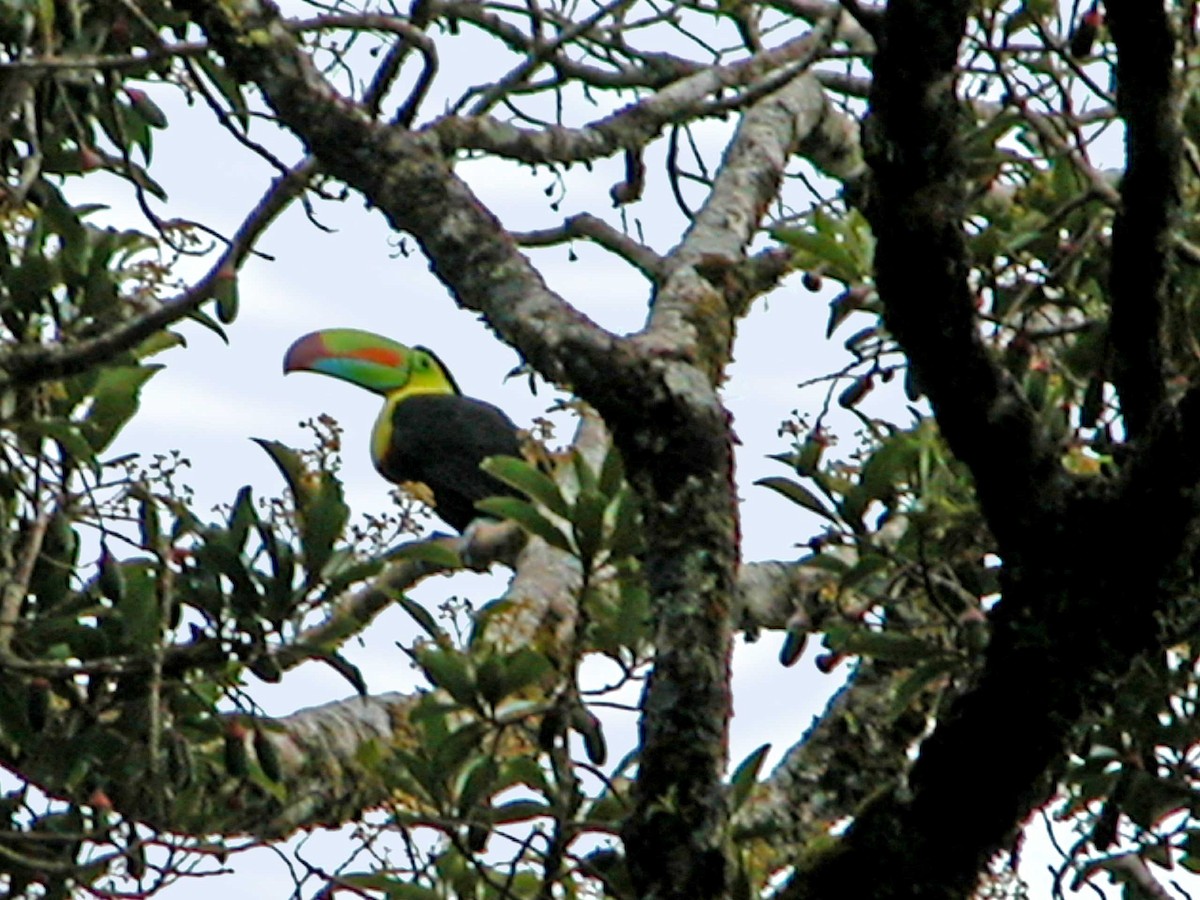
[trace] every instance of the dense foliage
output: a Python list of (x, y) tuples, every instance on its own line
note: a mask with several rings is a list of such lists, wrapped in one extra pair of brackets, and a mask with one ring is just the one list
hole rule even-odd
[[(1075, 830), (1056, 882), (1122, 885), (1125, 897), (1167, 896), (1163, 884), (1199, 867), (1194, 546), (1200, 437), (1196, 41), (1194, 4), (1004, 2), (779, 0), (514, 4), (441, 0), (276, 7), (266, 0), (44, 0), (0, 5), (0, 570), (0, 762), (9, 774), (0, 804), (0, 871), (8, 897), (145, 896), (246, 846), (278, 842), (303, 829), (360, 822), (353, 865), (298, 875), (297, 894), (401, 897), (937, 897), (1018, 895), (1019, 830), (1033, 811), (1049, 810)], [(509, 524), (458, 538), (413, 539), (412, 497), (358, 525), (342, 496), (336, 422), (314, 421), (312, 450), (260, 442), (281, 473), (278, 492), (233, 484), (220, 516), (195, 508), (180, 457), (112, 457), (110, 449), (187, 321), (222, 334), (239, 323), (238, 269), (285, 206), (356, 193), (422, 254), (462, 308), (474, 311), (542, 377), (577, 396), (583, 425), (573, 447), (487, 463), (525, 498), (491, 498), (480, 508)], [(847, 365), (816, 381), (824, 398), (785, 421), (769, 487), (792, 504), (800, 560), (741, 561), (732, 431), (719, 391), (737, 347), (736, 327), (770, 291), (815, 293), (830, 305), (826, 334), (795, 335), (796, 347), (839, 340)], [(852, 660), (848, 684), (768, 774), (762, 753), (726, 760), (732, 635), (785, 631), (784, 666), (819, 639), (821, 670)], [(154, 173), (156, 137), (176, 126), (153, 99), (174, 90), (194, 104), (205, 129), (223, 129), (278, 172), (233, 236), (175, 218)], [(635, 335), (607, 333), (541, 278), (535, 251), (590, 242), (645, 277), (651, 312)], [(422, 634), (402, 648), (428, 684), (420, 693), (372, 695), (341, 648), (397, 603)], [(474, 195), (464, 162), (484, 158), (553, 175), (541, 228), (518, 232)], [(314, 659), (335, 667), (357, 696), (282, 719), (259, 715), (252, 692)], [(514, 572), (504, 597), (436, 615), (405, 594), (428, 575), (495, 562)], [(636, 753), (610, 760), (600, 714), (643, 686)], [(616, 160), (611, 209), (559, 213), (573, 188)], [(96, 178), (120, 178), (138, 221), (125, 229), (99, 224)], [(298, 137), (307, 155), (293, 166), (276, 157), (277, 133)], [(649, 207), (673, 203), (679, 233), (663, 234)], [(904, 414), (884, 419), (867, 398), (882, 393)]]

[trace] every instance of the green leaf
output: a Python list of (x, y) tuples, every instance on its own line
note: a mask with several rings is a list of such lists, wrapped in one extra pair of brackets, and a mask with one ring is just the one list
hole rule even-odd
[(555, 790), (547, 781), (546, 773), (533, 756), (522, 756), (505, 760), (501, 766), (495, 793), (519, 784), (536, 793), (548, 796)]
[(266, 451), (284, 476), (293, 497), (295, 505), (298, 509), (306, 504), (311, 494), (311, 490), (307, 482), (307, 472), (299, 454), (291, 448), (277, 441), (252, 437), (252, 440)]
[(1139, 827), (1148, 830), (1152, 829), (1166, 816), (1182, 808), (1189, 807), (1195, 802), (1196, 793), (1184, 785), (1167, 779), (1157, 777), (1149, 772), (1130, 769), (1128, 788), (1120, 803), (1122, 811)]
[(483, 470), (507, 485), (523, 492), (532, 499), (554, 513), (565, 518), (569, 515), (569, 507), (558, 486), (553, 480), (534, 465), (520, 458), (507, 456), (492, 456), (480, 463)]
[(125, 581), (121, 563), (116, 560), (109, 551), (106, 542), (101, 541), (101, 551), (98, 564), (98, 576), (97, 581), (102, 595), (119, 604), (125, 593)]
[(907, 484), (916, 467), (920, 452), (920, 444), (912, 432), (904, 432), (890, 438), (871, 454), (861, 470), (860, 485), (871, 499), (881, 499), (895, 492)]
[(319, 477), (318, 488), (310, 503), (300, 510), (301, 545), (304, 556), (304, 567), (311, 583), (315, 583), (321, 578), (332, 555), (335, 542), (341, 537), (350, 514), (349, 506), (344, 502), (341, 484), (332, 473), (322, 472)]
[(474, 705), (476, 698), (476, 683), (465, 658), (458, 653), (431, 646), (423, 646), (417, 648), (414, 654), (416, 661), (434, 685), (445, 690), (457, 701), (465, 705)]
[(159, 365), (141, 365), (137, 366), (119, 366), (102, 369), (91, 391), (91, 404), (80, 425), (95, 452), (99, 453), (107, 448), (138, 409), (141, 389), (147, 380), (163, 367)]
[(821, 458), (829, 443), (828, 438), (820, 435), (809, 437), (797, 450), (787, 453), (769, 454), (768, 458), (781, 462), (790, 467), (798, 474), (804, 476), (811, 476), (816, 472)]
[(637, 554), (642, 550), (644, 545), (640, 517), (640, 499), (628, 483), (624, 483), (614, 502), (613, 522), (609, 550), (611, 559), (619, 559)]
[(858, 280), (861, 274), (852, 254), (833, 236), (816, 231), (799, 228), (779, 228), (771, 231), (773, 238), (794, 248), (794, 259), (798, 268), (812, 269), (821, 267), (832, 277), (844, 283), (852, 283)]
[(15, 307), (24, 312), (37, 312), (41, 310), (43, 302), (52, 300), (51, 293), (55, 284), (58, 280), (58, 267), (39, 252), (34, 252), (26, 255), (20, 264), (7, 275), (5, 281)]
[(154, 496), (146, 491), (139, 485), (135, 485), (130, 494), (137, 499), (138, 505), (137, 517), (138, 521), (140, 543), (143, 548), (153, 551), (157, 548), (160, 541), (164, 536), (158, 511), (158, 501)]
[(221, 339), (224, 343), (229, 344), (228, 337), (224, 330), (219, 323), (202, 310), (194, 310), (188, 314), (187, 318), (196, 322), (211, 331)]
[(447, 896), (464, 900), (474, 900), (478, 895), (478, 887), (480, 876), (474, 865), (454, 847), (450, 846), (443, 851), (435, 862), (436, 868), (442, 882), (450, 887)]
[(223, 68), (212, 55), (202, 54), (194, 59), (201, 70), (229, 105), (243, 130), (249, 129), (249, 110), (243, 94), (241, 84)]
[(246, 485), (239, 490), (228, 520), (228, 530), (232, 546), (240, 552), (244, 546), (251, 527), (257, 523), (257, 516), (254, 509), (251, 486)]
[(649, 639), (650, 611), (649, 593), (642, 578), (635, 576), (623, 580), (620, 587), (620, 599), (617, 622), (616, 636), (621, 645), (628, 648), (636, 653), (647, 644)]
[(377, 575), (383, 569), (384, 561), (380, 559), (362, 559), (350, 546), (341, 546), (335, 550), (322, 572), (323, 581), (322, 600), (336, 601), (337, 596), (353, 585), (363, 582)]
[(248, 772), (249, 752), (245, 742), (245, 733), (244, 726), (235, 726), (231, 724), (225, 734), (224, 739), (224, 764), (228, 773), (232, 778), (239, 779), (245, 778)]
[(571, 727), (583, 738), (585, 751), (590, 762), (597, 766), (603, 766), (607, 758), (607, 747), (600, 720), (581, 703), (577, 703), (571, 707), (570, 714)]
[(343, 677), (354, 689), (361, 696), (366, 696), (368, 692), (368, 687), (360, 669), (341, 655), (335, 652), (312, 653), (313, 658), (319, 659)]
[(280, 757), (274, 743), (264, 729), (255, 727), (253, 737), (253, 747), (261, 770), (268, 780), (278, 783), (282, 781), (283, 772)]
[(543, 802), (532, 800), (515, 800), (495, 806), (490, 812), (488, 819), (492, 824), (508, 824), (527, 821), (536, 818), (548, 817), (553, 815), (553, 807)]
[(467, 766), (458, 795), (458, 806), (459, 816), (472, 817), (476, 806), (495, 792), (499, 771), (499, 767), (495, 759), (490, 756), (484, 756), (473, 761)]
[(587, 565), (594, 565), (603, 546), (605, 537), (604, 516), (609, 500), (597, 490), (580, 491), (571, 513), (571, 523), (575, 544), (579, 550), (579, 558)]
[(290, 546), (277, 538), (267, 523), (259, 522), (256, 526), (261, 544), (266, 551), (271, 564), (271, 576), (264, 586), (266, 601), (263, 612), (265, 617), (277, 628), (293, 613), (295, 605), (295, 554)]
[(762, 745), (752, 752), (738, 765), (731, 777), (729, 797), (730, 811), (735, 813), (745, 803), (757, 781), (759, 771), (772, 745), (767, 743)]
[(1191, 872), (1200, 874), (1200, 829), (1190, 828), (1185, 831), (1184, 839), (1180, 847), (1183, 854), (1180, 863)]
[(216, 303), (217, 317), (221, 323), (227, 325), (232, 323), (236, 318), (239, 307), (239, 296), (238, 279), (236, 271), (231, 268), (222, 267), (215, 276), (212, 287), (212, 296)]
[(175, 332), (164, 330), (155, 333), (135, 347), (132, 352), (135, 357), (140, 360), (156, 355), (161, 352), (177, 347), (186, 347), (187, 343), (184, 337)]
[(598, 485), (600, 492), (605, 496), (611, 498), (616, 496), (624, 484), (625, 478), (623, 461), (619, 450), (614, 446), (610, 445), (602, 465)]
[(503, 699), (506, 694), (503, 683), (503, 660), (494, 654), (487, 657), (476, 665), (476, 680), (480, 694), (489, 706), (493, 707)]
[(869, 506), (873, 501), (862, 488), (861, 485), (855, 485), (845, 493), (842, 501), (837, 504), (838, 514), (842, 520), (856, 527), (861, 526), (863, 517)]
[(228, 600), (242, 619), (251, 619), (257, 615), (261, 607), (257, 588), (249, 573), (246, 563), (241, 554), (231, 545), (226, 532), (213, 529), (204, 534), (204, 543), (194, 549), (195, 557), (200, 564), (228, 578), (234, 588)]
[(460, 769), (472, 754), (481, 753), (481, 746), (487, 727), (483, 722), (473, 721), (467, 723), (436, 743), (431, 743), (428, 749), (432, 756), (432, 762), (435, 768), (442, 776), (444, 780), (449, 778)]
[(770, 233), (776, 239), (794, 248), (793, 260), (798, 268), (822, 270), (837, 280), (847, 284), (857, 284), (870, 278), (874, 249), (874, 238), (865, 217), (855, 209), (840, 218), (835, 218), (821, 208), (814, 210), (805, 226), (777, 228)]
[(522, 647), (507, 656), (503, 670), (503, 694), (507, 696), (539, 681), (553, 670), (553, 665), (545, 655), (529, 647)]
[(586, 818), (590, 823), (606, 824), (610, 823), (615, 824), (623, 822), (628, 816), (630, 808), (628, 801), (617, 792), (607, 789), (586, 808)]
[(579, 493), (598, 490), (598, 477), (586, 458), (576, 449), (572, 449), (571, 460), (576, 477)]
[(1111, 345), (1107, 326), (1096, 326), (1079, 333), (1061, 355), (1059, 359), (1072, 374), (1081, 379), (1093, 377), (1101, 379), (1104, 366), (1107, 364)]
[(428, 736), (437, 739), (443, 738), (448, 732), (445, 726), (448, 716), (462, 710), (462, 704), (449, 700), (442, 700), (436, 693), (424, 693), (420, 697), (416, 707), (409, 713), (409, 720), (415, 725), (424, 725)]
[(80, 464), (95, 468), (95, 454), (90, 443), (77, 424), (58, 420), (46, 420), (29, 423), (31, 430), (40, 432), (46, 437), (56, 441), (65, 452)]
[(486, 701), (494, 707), (509, 696), (541, 679), (553, 668), (549, 660), (542, 654), (526, 646), (508, 654), (492, 653), (478, 665), (477, 678), (480, 692)]
[(388, 900), (442, 900), (443, 894), (436, 890), (418, 885), (408, 880), (379, 873), (370, 874), (347, 874), (338, 876), (338, 883), (343, 884), (352, 889), (360, 889), (364, 891), (381, 891)]
[(433, 617), (425, 608), (405, 594), (399, 593), (394, 596), (395, 602), (411, 616), (424, 631), (436, 640), (443, 640), (446, 636), (445, 631), (438, 625)]
[(530, 502), (511, 497), (491, 497), (476, 502), (475, 507), (483, 512), (496, 518), (514, 521), (527, 531), (545, 541), (552, 546), (569, 553), (575, 552), (568, 537), (555, 525), (541, 514)]
[(839, 522), (838, 517), (825, 506), (811, 491), (794, 481), (780, 476), (769, 476), (755, 481), (755, 485), (769, 488), (777, 492), (798, 505), (835, 523)]
[[(126, 168), (129, 180), (165, 203), (168, 199), (167, 192), (159, 183), (152, 178), (144, 168), (131, 162), (126, 162)], [(133, 124), (133, 129), (138, 132), (134, 137), (141, 148), (146, 159), (149, 160), (152, 137), (149, 129), (139, 120)], [(127, 113), (131, 119), (133, 113)]]

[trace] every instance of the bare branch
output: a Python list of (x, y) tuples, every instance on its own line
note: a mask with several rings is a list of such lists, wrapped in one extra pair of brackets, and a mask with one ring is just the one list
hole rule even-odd
[[(629, 147), (642, 146), (672, 123), (723, 114), (746, 105), (777, 87), (811, 62), (824, 45), (824, 33), (812, 32), (763, 54), (723, 66), (707, 68), (678, 80), (645, 99), (579, 128), (522, 129), (486, 116), (447, 116), (426, 127), (436, 133), (445, 150), (484, 150), (504, 157), (525, 162), (578, 162), (607, 157)], [(732, 97), (718, 98), (719, 91), (732, 88), (748, 88)], [(778, 69), (777, 80), (763, 78)]]
[[(560, 31), (551, 41), (538, 41), (522, 62), (515, 67), (513, 71), (489, 84), (481, 93), (469, 112), (470, 117), (482, 115), (495, 106), (502, 96), (546, 63), (563, 46), (594, 28), (601, 21), (616, 12), (624, 9), (632, 4), (632, 0), (612, 0), (612, 2), (600, 5), (594, 12)], [(460, 111), (465, 98), (453, 106), (452, 112)]]
[[(697, 357), (721, 361), (728, 358), (735, 319), (745, 314), (756, 293), (741, 291), (738, 283), (725, 277), (744, 260), (745, 249), (760, 227), (761, 221), (778, 188), (791, 155), (823, 122), (830, 107), (821, 87), (808, 75), (798, 75), (780, 90), (756, 103), (743, 117), (729, 145), (711, 191), (680, 245), (668, 255), (673, 274), (657, 295), (651, 318), (651, 341), (661, 340), (661, 334), (689, 328), (691, 335), (673, 339), (684, 347), (696, 343), (708, 350)], [(728, 306), (724, 316), (713, 315), (713, 302)], [(818, 30), (811, 37), (822, 37)]]
[(771, 0), (770, 5), (780, 11), (813, 24), (834, 16), (837, 22), (834, 39), (848, 44), (851, 50), (865, 55), (874, 53), (875, 41), (871, 34), (859, 24), (851, 14), (842, 8), (842, 4), (833, 0)]
[(514, 240), (522, 246), (535, 247), (553, 246), (579, 238), (586, 238), (619, 256), (639, 270), (653, 282), (658, 282), (666, 273), (665, 260), (649, 248), (616, 229), (603, 220), (591, 214), (585, 213), (567, 218), (561, 226), (532, 232), (514, 233)]
[[(665, 53), (639, 51), (624, 45), (619, 54), (635, 62), (625, 66), (611, 62), (612, 68), (601, 68), (581, 63), (564, 53), (558, 53), (545, 61), (560, 76), (591, 87), (616, 89), (637, 87), (660, 88), (678, 79), (695, 73), (708, 67), (688, 59)], [(531, 53), (536, 49), (530, 35), (488, 10), (483, 4), (471, 2), (430, 2), (429, 8), (448, 18), (470, 23), (500, 40), (513, 51), (523, 55)], [(615, 48), (606, 48), (611, 54)]]
[(15, 75), (62, 71), (90, 70), (101, 71), (119, 71), (129, 69), (142, 69), (153, 63), (166, 59), (192, 58), (204, 55), (209, 49), (206, 42), (184, 42), (173, 44), (164, 44), (157, 48), (129, 55), (85, 54), (73, 54), (69, 56), (26, 56), (13, 61), (0, 62), (0, 73)]

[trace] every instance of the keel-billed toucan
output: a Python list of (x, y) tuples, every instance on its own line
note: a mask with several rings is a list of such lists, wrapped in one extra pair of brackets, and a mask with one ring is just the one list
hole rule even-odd
[(353, 329), (328, 329), (304, 335), (289, 348), (284, 359), (284, 373), (301, 370), (317, 372), (345, 380), (383, 396), (386, 400), (372, 431), (370, 452), (376, 469), (392, 483), (423, 482), (433, 495), (436, 514), (460, 532), (479, 514), (473, 504), (484, 497), (512, 493), (511, 489), (479, 469), (481, 461), (492, 455), (521, 455), (521, 444), (517, 428), (505, 413), (490, 404), (462, 395), (453, 378), (434, 353), (423, 347), (410, 347), (372, 333)]

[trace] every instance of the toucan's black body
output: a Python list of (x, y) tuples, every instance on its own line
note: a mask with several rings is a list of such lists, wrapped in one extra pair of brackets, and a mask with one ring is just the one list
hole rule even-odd
[(498, 455), (521, 456), (521, 442), (517, 427), (501, 410), (483, 401), (463, 396), (449, 372), (433, 352), (423, 347), (410, 347), (371, 332), (345, 328), (316, 331), (296, 340), (284, 356), (284, 371), (311, 371), (348, 381), (382, 396), (385, 401), (371, 434), (371, 458), (378, 472), (395, 483), (420, 482), (430, 489), (436, 513), (456, 530), (463, 531), (478, 514), (473, 505), (482, 498), (515, 492), (480, 469), (483, 459)]
[(423, 482), (433, 493), (436, 513), (456, 530), (463, 531), (479, 513), (473, 506), (476, 501), (490, 496), (512, 494), (513, 490), (480, 469), (480, 464), (486, 457), (500, 455), (521, 456), (521, 446), (516, 426), (501, 410), (483, 401), (455, 394), (414, 394), (397, 402), (391, 411), (391, 430), (384, 455), (375, 463), (382, 475), (393, 482)]

